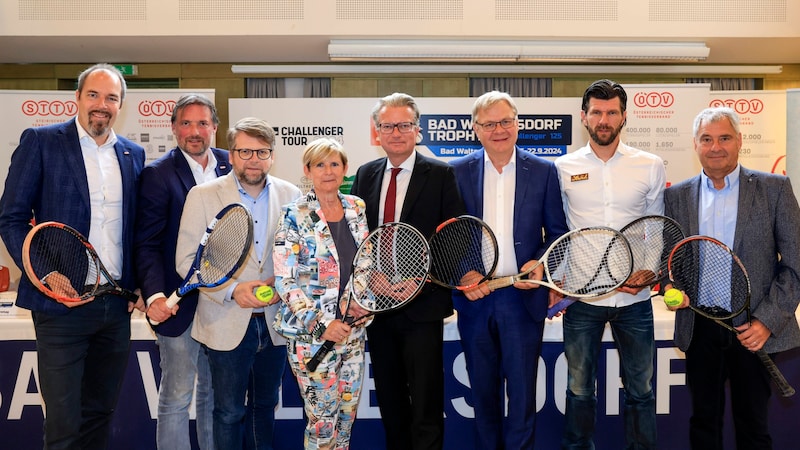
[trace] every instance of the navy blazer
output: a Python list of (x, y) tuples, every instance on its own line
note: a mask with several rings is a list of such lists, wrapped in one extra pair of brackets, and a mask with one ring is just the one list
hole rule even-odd
[[(514, 246), (517, 263), (520, 267), (528, 261), (540, 258), (552, 242), (568, 231), (565, 215), (563, 208), (557, 171), (553, 162), (516, 148), (516, 182), (513, 224)], [(483, 218), (484, 149), (482, 149), (469, 155), (457, 159), (451, 162), (468, 214)], [(528, 311), (535, 320), (543, 320), (548, 306), (548, 289), (519, 290), (511, 288), (507, 288), (492, 295), (498, 294), (519, 297), (525, 304)], [(454, 304), (457, 310), (471, 303), (473, 308), (483, 302), (469, 302), (462, 293), (454, 291)]]
[[(431, 236), (438, 225), (448, 219), (464, 214), (465, 210), (457, 188), (452, 168), (446, 163), (417, 153), (414, 167), (399, 218), (401, 222), (410, 224), (427, 237)], [(379, 220), (380, 194), (387, 158), (384, 157), (362, 165), (358, 170), (350, 194), (360, 197), (365, 201), (368, 224), (371, 231), (378, 227)], [(452, 302), (449, 290), (428, 283), (418, 298), (399, 310), (397, 314), (406, 314), (410, 319), (418, 322), (440, 320), (452, 314)]]
[[(75, 119), (63, 123), (27, 129), (22, 133), (19, 145), (13, 153), (3, 195), (0, 201), (0, 235), (17, 266), (22, 269), (21, 251), (24, 239), (30, 229), (32, 218), (38, 223), (49, 221), (62, 222), (74, 228), (85, 236), (89, 235), (91, 216), (87, 176), (79, 140)], [(119, 162), (123, 187), (123, 261), (121, 286), (133, 290), (135, 285), (132, 249), (138, 177), (144, 165), (145, 153), (142, 147), (118, 135), (114, 148)], [(32, 310), (54, 314), (67, 314), (69, 308), (39, 293), (22, 272), (16, 305)]]
[[(168, 297), (179, 287), (186, 274), (177, 274), (175, 260), (177, 240), (181, 217), (186, 197), (190, 189), (195, 186), (195, 181), (188, 163), (178, 148), (173, 148), (170, 152), (145, 167), (141, 175), (136, 220), (134, 247), (137, 281), (141, 289), (142, 297), (146, 300), (155, 293), (161, 292)], [(195, 290), (182, 297), (177, 314), (155, 327), (159, 334), (172, 337), (182, 335), (193, 320), (199, 293)], [(216, 175), (223, 176), (231, 171), (227, 150), (210, 148), (217, 160)]]
[[(800, 210), (788, 177), (756, 171), (741, 167), (739, 178), (738, 214), (736, 222), (733, 250), (741, 260), (750, 278), (752, 316), (762, 322), (773, 333), (763, 346), (769, 354), (800, 346), (800, 331), (795, 314), (800, 298)], [(698, 175), (670, 187), (665, 190), (665, 214), (679, 222), (688, 235), (699, 235), (699, 206), (701, 177)], [(686, 351), (691, 343), (695, 315), (689, 308), (677, 310), (674, 341), (681, 350)], [(746, 319), (744, 315), (733, 320), (739, 326)]]

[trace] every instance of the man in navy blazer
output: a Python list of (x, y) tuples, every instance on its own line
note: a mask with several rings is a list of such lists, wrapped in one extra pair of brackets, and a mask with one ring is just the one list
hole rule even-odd
[[(15, 263), (22, 269), (22, 244), (33, 222), (57, 221), (69, 225), (88, 237), (112, 275), (122, 287), (133, 290), (135, 286), (132, 248), (137, 184), (145, 159), (144, 149), (114, 133), (112, 128), (124, 99), (126, 85), (121, 73), (111, 65), (98, 64), (80, 74), (76, 93), (77, 117), (64, 123), (25, 130), (12, 157), (0, 206), (0, 234)], [(106, 449), (111, 417), (116, 404), (128, 358), (130, 339), (130, 312), (134, 305), (117, 296), (105, 295), (72, 304), (59, 303), (39, 293), (23, 273), (18, 290), (17, 305), (31, 310), (36, 336), (39, 382), (45, 406), (44, 447), (50, 449)]]
[(215, 106), (211, 100), (199, 94), (186, 94), (176, 102), (171, 118), (172, 130), (178, 146), (143, 169), (140, 182), (135, 239), (135, 253), (138, 285), (147, 304), (147, 317), (160, 324), (154, 327), (159, 347), (161, 375), (156, 442), (159, 449), (189, 449), (189, 410), (197, 378), (196, 418), (197, 441), (201, 449), (213, 449), (213, 432), (212, 421), (213, 401), (207, 352), (191, 335), (191, 327), (198, 301), (198, 291), (192, 291), (183, 296), (179, 304), (169, 309), (165, 304), (167, 297), (179, 287), (186, 274), (179, 274), (176, 269), (175, 260), (178, 233), (185, 200), (190, 189), (194, 186), (226, 174), (231, 171), (227, 151), (210, 147), (220, 121)]
[[(444, 419), (443, 320), (453, 313), (450, 291), (429, 283), (417, 298), (399, 310), (378, 315), (367, 329), (369, 345), (378, 402), (385, 431), (387, 450), (434, 450), (444, 448)], [(437, 225), (446, 220), (464, 213), (464, 207), (458, 192), (453, 171), (446, 163), (425, 157), (414, 150), (418, 134), (420, 113), (414, 97), (401, 93), (395, 93), (381, 99), (372, 110), (372, 117), (382, 147), (388, 156), (362, 165), (358, 170), (350, 193), (360, 197), (366, 202), (368, 226), (372, 230), (385, 221), (398, 221), (410, 224), (427, 236), (432, 235)], [(397, 167), (394, 214), (383, 214), (393, 168)]]
[[(454, 291), (453, 298), (458, 315), (458, 325), (473, 397), (477, 435), (476, 447), (484, 450), (499, 449), (534, 449), (536, 380), (548, 299), (548, 289), (522, 283), (491, 293), (484, 283), (464, 293)], [(493, 91), (483, 95), (476, 100), (472, 113), (473, 127), (483, 149), (451, 162), (468, 213), (486, 221), (496, 234), (499, 247), (499, 261), (495, 276), (513, 275), (535, 264), (550, 244), (568, 230), (562, 204), (557, 174), (553, 163), (515, 147), (518, 133), (517, 109), (509, 94)], [(543, 269), (539, 266), (530, 276), (541, 280)], [(504, 418), (506, 399), (503, 393), (508, 395), (508, 416)]]
[[(770, 376), (755, 352), (763, 348), (771, 355), (800, 346), (800, 331), (795, 314), (800, 297), (800, 210), (789, 179), (781, 175), (754, 171), (739, 165), (738, 157), (742, 142), (738, 115), (731, 108), (707, 108), (696, 116), (693, 127), (694, 147), (703, 168), (701, 174), (667, 188), (665, 192), (665, 213), (679, 222), (688, 235), (705, 234), (720, 240), (733, 249), (749, 273), (752, 295), (750, 302), (752, 320), (748, 322), (745, 314), (728, 321), (741, 332), (737, 335), (688, 309), (688, 301), (676, 308), (675, 343), (686, 355), (686, 379), (692, 398), (692, 413), (689, 424), (691, 447), (697, 449), (723, 448), (722, 424), (725, 411), (725, 386), (729, 386), (737, 448), (773, 448), (769, 430), (768, 405), (771, 392)], [(720, 218), (718, 211), (725, 211)]]

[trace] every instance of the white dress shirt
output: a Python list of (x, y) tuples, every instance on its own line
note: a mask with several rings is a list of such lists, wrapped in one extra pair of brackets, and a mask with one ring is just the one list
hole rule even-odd
[(516, 259), (513, 230), (516, 180), (516, 152), (513, 152), (510, 160), (502, 169), (502, 173), (498, 172), (488, 157), (484, 151), (483, 219), (494, 232), (498, 243), (498, 264), (495, 273), (495, 277), (519, 274), (519, 267)]
[[(398, 221), (400, 217), (413, 170), (416, 158), (416, 151), (413, 151), (411, 155), (396, 168), (401, 168), (396, 177), (396, 187), (395, 210), (394, 221)], [(378, 214), (378, 219), (381, 224), (383, 223), (385, 200), (388, 188), (391, 178), (391, 169), (395, 168), (387, 158), (387, 161), (382, 182), (380, 197), (380, 202)]]

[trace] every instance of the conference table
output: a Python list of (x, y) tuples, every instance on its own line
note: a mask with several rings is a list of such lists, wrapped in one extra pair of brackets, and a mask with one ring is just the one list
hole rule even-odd
[[(0, 311), (0, 435), (4, 441), (0, 447), (19, 450), (41, 449), (43, 410), (38, 388), (34, 330), (29, 313), (25, 309), (8, 308), (8, 300)], [(132, 338), (130, 358), (118, 407), (113, 420), (111, 449), (155, 450), (158, 386), (160, 375), (158, 351), (154, 335), (143, 316), (137, 310), (132, 317)], [(685, 366), (683, 353), (672, 344), (674, 314), (668, 311), (659, 297), (653, 297), (656, 348), (654, 385), (658, 418), (660, 448), (688, 448), (688, 418), (691, 409), (688, 390), (685, 385)], [(558, 449), (563, 420), (567, 371), (563, 353), (561, 320), (557, 318), (546, 322), (537, 386), (536, 449)], [(472, 410), (469, 384), (454, 315), (446, 320), (444, 349), (446, 450), (475, 450), (473, 434), (474, 414)], [(607, 327), (602, 346), (598, 371), (596, 445), (598, 449), (614, 449), (623, 447), (622, 412), (624, 408), (618, 355)], [(287, 367), (276, 417), (275, 450), (294, 450), (302, 448), (304, 422), (301, 400), (291, 371)], [(380, 450), (385, 448), (371, 370), (367, 370), (363, 395), (353, 433), (352, 450)], [(771, 402), (772, 432), (776, 448), (796, 448), (793, 433), (800, 410), (800, 398), (781, 398), (776, 392)], [(800, 348), (779, 355), (777, 362), (787, 379), (800, 389)], [(732, 448), (732, 426), (729, 418), (726, 422), (726, 448)], [(198, 447), (192, 436), (193, 449)]]

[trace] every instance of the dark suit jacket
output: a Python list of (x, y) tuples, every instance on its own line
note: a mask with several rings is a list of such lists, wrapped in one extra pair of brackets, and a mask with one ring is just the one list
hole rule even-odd
[[(135, 239), (134, 243), (138, 285), (145, 300), (157, 292), (161, 292), (168, 297), (179, 287), (186, 274), (178, 274), (175, 267), (176, 246), (181, 216), (186, 196), (195, 183), (189, 164), (178, 148), (174, 148), (168, 153), (145, 167), (141, 174), (137, 209)], [(175, 316), (155, 327), (159, 334), (167, 336), (180, 336), (192, 322), (198, 301), (198, 292), (194, 290), (186, 294), (181, 300), (178, 312)], [(227, 174), (231, 169), (228, 159), (228, 152), (220, 149), (210, 148), (218, 162), (216, 173), (218, 177)]]
[[(87, 176), (78, 136), (75, 119), (68, 122), (25, 130), (22, 134), (19, 145), (12, 156), (9, 172), (0, 205), (0, 234), (10, 254), (20, 269), (22, 268), (21, 252), (24, 239), (31, 227), (30, 223), (32, 218), (38, 223), (57, 220), (74, 228), (85, 236), (89, 234), (91, 216)], [(138, 177), (144, 165), (145, 155), (142, 147), (118, 135), (115, 150), (119, 162), (123, 187), (123, 261), (121, 287), (135, 289), (134, 269), (132, 249)], [(46, 312), (50, 314), (66, 314), (70, 309), (39, 293), (22, 273), (16, 305), (35, 311)]]
[[(568, 230), (561, 198), (558, 176), (555, 166), (552, 162), (516, 148), (516, 183), (513, 224), (514, 244), (516, 259), (520, 266), (528, 261), (540, 258), (550, 244)], [(451, 162), (468, 214), (478, 217), (483, 217), (484, 149), (478, 151)], [(528, 311), (535, 320), (543, 320), (546, 314), (548, 299), (548, 289), (517, 290), (510, 288), (493, 294), (521, 296)], [(469, 301), (460, 292), (454, 291), (454, 302), (457, 310)]]
[[(431, 236), (438, 225), (447, 219), (461, 215), (465, 212), (456, 184), (452, 168), (445, 163), (417, 153), (414, 167), (400, 216), (400, 221), (412, 225), (427, 237)], [(379, 222), (378, 214), (379, 210), (381, 186), (387, 159), (384, 157), (362, 165), (358, 170), (350, 193), (362, 198), (365, 202), (367, 207), (367, 219), (370, 230), (376, 229)], [(449, 290), (429, 284), (418, 297), (396, 313), (406, 315), (413, 321), (429, 321), (440, 320), (452, 314), (452, 302)]]
[[(758, 319), (773, 332), (765, 345), (765, 351), (772, 353), (800, 346), (800, 330), (794, 313), (800, 301), (800, 211), (788, 177), (741, 168), (739, 182), (738, 216), (736, 222), (733, 251), (739, 256), (750, 277), (752, 316)], [(699, 201), (701, 177), (698, 175), (668, 188), (665, 192), (665, 214), (679, 222), (688, 235), (699, 235)], [(695, 314), (687, 308), (677, 311), (674, 338), (676, 345), (685, 352), (691, 343)], [(746, 319), (742, 316), (734, 323), (738, 325)]]

